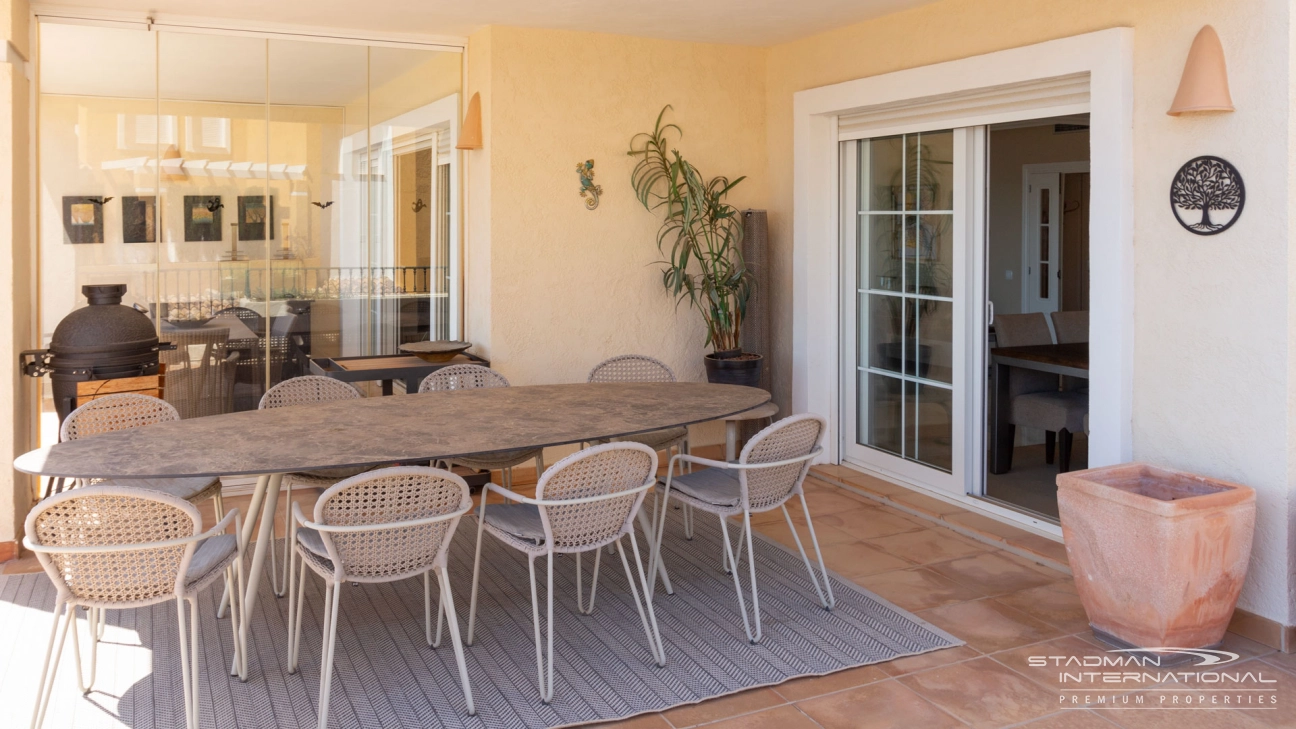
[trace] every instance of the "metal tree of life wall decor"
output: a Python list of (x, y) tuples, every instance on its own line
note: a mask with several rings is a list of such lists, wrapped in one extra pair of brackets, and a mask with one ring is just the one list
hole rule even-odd
[(1245, 189), (1241, 175), (1233, 165), (1225, 160), (1214, 156), (1200, 156), (1185, 163), (1174, 176), (1170, 191), (1171, 207), (1178, 221), (1184, 228), (1197, 235), (1212, 235), (1220, 233), (1232, 226), (1240, 216), (1245, 202)]

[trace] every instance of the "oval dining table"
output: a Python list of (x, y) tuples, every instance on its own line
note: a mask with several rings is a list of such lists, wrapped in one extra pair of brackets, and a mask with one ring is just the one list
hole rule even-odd
[[(373, 397), (226, 414), (155, 424), (47, 446), (24, 454), (13, 461), (16, 470), (39, 476), (73, 478), (166, 478), (259, 475), (239, 541), (245, 549), (260, 522), (242, 604), (243, 615), (252, 615), (267, 550), (272, 540), (281, 476), (292, 472), (450, 459), (456, 456), (597, 441), (721, 419), (759, 407), (770, 400), (769, 393), (755, 388), (701, 383), (608, 383), (526, 386), (441, 391), (396, 397)], [(249, 620), (241, 621), (239, 643), (246, 647)]]

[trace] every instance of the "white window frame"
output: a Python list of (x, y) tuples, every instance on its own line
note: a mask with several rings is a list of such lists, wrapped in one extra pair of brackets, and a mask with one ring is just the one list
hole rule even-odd
[[(1085, 111), (1090, 114), (1091, 176), (1090, 241), (1091, 318), (1090, 329), (1090, 466), (1102, 466), (1132, 459), (1133, 325), (1133, 29), (1115, 28), (802, 91), (794, 94), (793, 347), (792, 410), (826, 416), (831, 427), (822, 462), (841, 462), (841, 317), (839, 157), (838, 117), (874, 106), (921, 105), (938, 96), (947, 101), (939, 128), (985, 125)], [(992, 87), (1031, 82), (1081, 73), (1089, 74), (1088, 108), (1067, 111), (1051, 104), (1044, 109), (1018, 108), (1003, 112), (970, 108), (967, 117), (950, 119), (949, 106)], [(965, 496), (949, 498), (1016, 520), (1032, 522), (1041, 530), (1053, 532), (1057, 528)]]

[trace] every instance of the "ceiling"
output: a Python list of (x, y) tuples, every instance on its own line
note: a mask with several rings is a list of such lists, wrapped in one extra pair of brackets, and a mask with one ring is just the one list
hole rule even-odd
[(630, 0), (374, 0), (359, 5), (355, 0), (220, 0), (165, 0), (74, 0), (40, 3), (46, 7), (70, 7), (151, 15), (161, 22), (177, 17), (252, 21), (260, 25), (288, 25), (346, 29), (349, 34), (410, 34), (464, 37), (486, 24), (601, 32), (676, 40), (765, 46), (791, 40), (934, 1), (926, 0), (655, 0), (649, 3)]

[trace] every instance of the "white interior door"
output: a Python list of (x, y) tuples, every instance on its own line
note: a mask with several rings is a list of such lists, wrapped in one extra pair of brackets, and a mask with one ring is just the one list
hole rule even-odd
[(1047, 314), (1058, 310), (1059, 293), (1061, 278), (1061, 175), (1057, 172), (1028, 172), (1025, 176), (1023, 213), (1023, 231), (1025, 275), (1023, 279), (1023, 313), (1041, 312)]
[(865, 139), (842, 143), (843, 277), (843, 457), (847, 461), (910, 483), (958, 494), (967, 493), (968, 476), (979, 464), (981, 430), (970, 423), (972, 396), (980, 397), (983, 385), (975, 373), (980, 369), (983, 316), (984, 265), (978, 252), (983, 235), (985, 128), (975, 127)]

